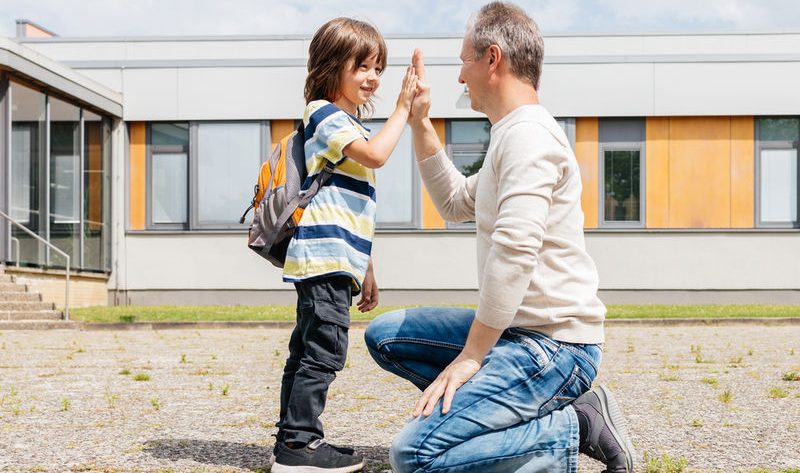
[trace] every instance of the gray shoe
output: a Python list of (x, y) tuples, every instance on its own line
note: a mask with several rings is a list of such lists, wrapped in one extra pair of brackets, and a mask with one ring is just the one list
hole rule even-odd
[(577, 413), (584, 416), (588, 423), (588, 431), (585, 436), (586, 440), (579, 447), (580, 452), (602, 462), (607, 466), (606, 473), (633, 473), (633, 461), (635, 454), (633, 447), (628, 437), (625, 422), (620, 409), (614, 397), (608, 389), (601, 385), (590, 390), (579, 397), (572, 404)]

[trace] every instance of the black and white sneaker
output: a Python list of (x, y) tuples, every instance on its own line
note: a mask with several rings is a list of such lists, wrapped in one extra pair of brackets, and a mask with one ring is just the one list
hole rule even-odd
[(364, 466), (363, 456), (353, 453), (348, 453), (349, 449), (331, 446), (321, 439), (317, 439), (303, 447), (294, 449), (290, 448), (283, 442), (277, 443), (274, 450), (276, 460), (271, 469), (271, 473), (347, 473), (361, 471)]
[(628, 436), (625, 422), (620, 409), (614, 397), (608, 389), (601, 385), (590, 390), (579, 397), (572, 404), (578, 415), (582, 430), (586, 426), (586, 431), (581, 433), (581, 438), (585, 439), (578, 448), (580, 452), (604, 463), (607, 467), (604, 473), (633, 473), (635, 452)]

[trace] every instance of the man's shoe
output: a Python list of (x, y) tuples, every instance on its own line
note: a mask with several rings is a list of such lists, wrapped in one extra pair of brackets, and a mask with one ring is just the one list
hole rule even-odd
[(349, 449), (334, 447), (326, 443), (321, 439), (317, 439), (301, 448), (293, 449), (281, 442), (277, 443), (274, 450), (275, 454), (275, 462), (271, 468), (271, 473), (347, 473), (360, 471), (364, 467), (363, 457), (354, 453), (346, 453)]
[(606, 473), (632, 473), (635, 454), (633, 447), (628, 437), (625, 423), (620, 409), (614, 397), (608, 389), (601, 385), (585, 393), (575, 400), (572, 405), (579, 417), (583, 416), (587, 431), (580, 436), (586, 440), (579, 446), (579, 451), (607, 465)]

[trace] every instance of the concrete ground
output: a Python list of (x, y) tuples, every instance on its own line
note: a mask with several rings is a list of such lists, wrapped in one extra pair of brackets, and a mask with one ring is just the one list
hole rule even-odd
[[(278, 409), (280, 378), (290, 329), (251, 328), (241, 329), (138, 331), (0, 331), (0, 471), (94, 471), (115, 472), (268, 471)], [(598, 380), (612, 388), (623, 406), (639, 457), (639, 471), (645, 471), (644, 453), (650, 458), (648, 472), (740, 472), (800, 470), (800, 379), (800, 344), (800, 325), (748, 325), (704, 326), (609, 326), (601, 375)], [(387, 450), (395, 433), (402, 427), (418, 395), (415, 387), (379, 369), (366, 354), (362, 329), (352, 329), (349, 362), (330, 390), (324, 422), (330, 442), (355, 446), (369, 457), (368, 473), (388, 470)], [(582, 457), (580, 472), (600, 472), (602, 466)], [(687, 465), (671, 470), (668, 464), (678, 464), (683, 457)]]

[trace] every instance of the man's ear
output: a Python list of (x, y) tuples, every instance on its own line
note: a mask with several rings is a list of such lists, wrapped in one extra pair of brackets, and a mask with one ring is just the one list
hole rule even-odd
[(498, 63), (502, 56), (502, 52), (499, 46), (493, 44), (489, 46), (487, 53), (489, 56), (489, 65), (495, 67), (496, 67)]

